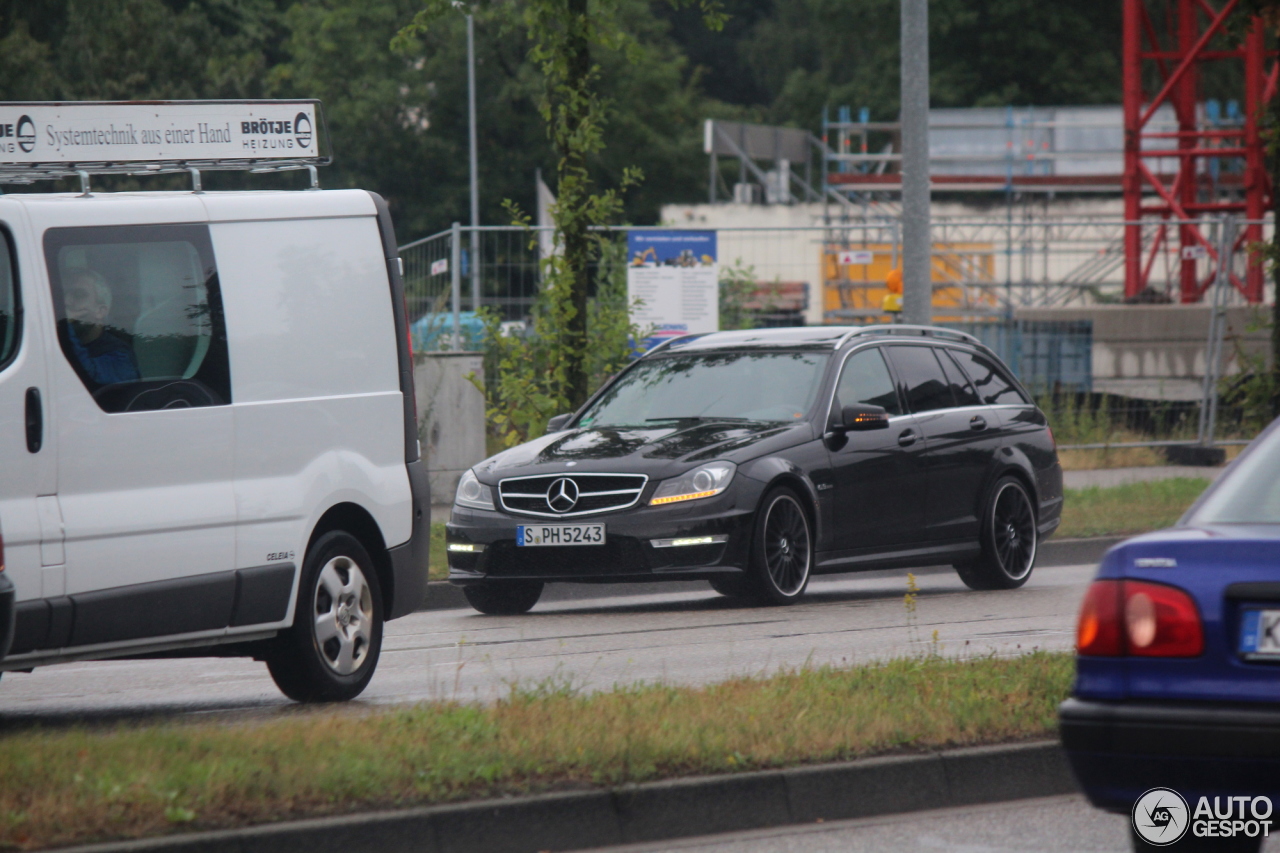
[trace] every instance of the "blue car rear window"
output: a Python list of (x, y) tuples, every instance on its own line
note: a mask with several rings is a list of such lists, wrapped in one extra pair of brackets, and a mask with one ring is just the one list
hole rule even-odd
[(1192, 524), (1257, 523), (1280, 523), (1280, 430), (1274, 430), (1252, 449), (1246, 459), (1220, 481), (1189, 520)]

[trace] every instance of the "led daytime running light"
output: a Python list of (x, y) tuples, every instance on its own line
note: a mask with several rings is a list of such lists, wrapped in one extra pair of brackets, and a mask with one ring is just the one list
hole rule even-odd
[(650, 505), (661, 505), (713, 496), (719, 493), (718, 489), (711, 490), (681, 495), (663, 497), (651, 499)]
[(465, 543), (448, 543), (447, 548), (448, 552), (465, 553), (476, 553), (484, 550), (484, 546), (475, 544)]

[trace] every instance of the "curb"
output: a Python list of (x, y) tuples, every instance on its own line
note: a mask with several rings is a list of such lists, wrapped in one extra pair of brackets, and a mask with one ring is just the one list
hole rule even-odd
[[(589, 584), (560, 583), (549, 585), (541, 600), (548, 602), (661, 594), (706, 589), (705, 582), (689, 581), (658, 581), (649, 583)], [(1131, 537), (1131, 535), (1102, 537), (1050, 540), (1041, 544), (1036, 563), (1037, 567), (1045, 567), (1097, 563), (1110, 547)], [(469, 608), (461, 588), (446, 581), (431, 581), (428, 585), (425, 601), (417, 612), (459, 609)]]
[(552, 794), (378, 812), (126, 842), (64, 848), (63, 853), (318, 853), (376, 849), (380, 853), (531, 853), (535, 851), (563, 851), (873, 816), (1065, 794), (1078, 790), (1059, 742), (1038, 741), (1009, 745), (963, 748), (919, 755), (882, 757), (850, 762), (654, 782), (597, 791)]

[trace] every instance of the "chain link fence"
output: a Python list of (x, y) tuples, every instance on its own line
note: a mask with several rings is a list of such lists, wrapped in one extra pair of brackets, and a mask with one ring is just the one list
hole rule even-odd
[[(1247, 304), (1239, 289), (1252, 250), (1234, 238), (1247, 223), (1225, 217), (1195, 220), (1217, 251), (1182, 254), (1168, 235), (1179, 223), (1142, 223), (1145, 271), (1156, 286), (1143, 301), (1175, 302), (1186, 263), (1192, 262), (1210, 308), (1209, 331), (1194, 343), (1198, 393), (1187, 393), (1187, 375), (1177, 395), (1158, 389), (1134, 396), (1095, 383), (1094, 353), (1101, 345), (1088, 319), (1029, 319), (1018, 316), (1028, 309), (1059, 309), (1122, 302), (1125, 222), (1114, 219), (969, 219), (938, 217), (933, 224), (934, 322), (974, 334), (1002, 357), (1036, 395), (1053, 420), (1061, 448), (1087, 450), (1244, 443), (1257, 432), (1259, 417), (1241, 384), (1252, 365), (1245, 363), (1238, 329), (1229, 332), (1223, 316)], [(715, 228), (722, 293), (722, 319), (747, 325), (858, 324), (894, 322), (885, 309), (889, 271), (900, 266), (900, 223), (895, 219), (808, 226)], [(498, 312), (506, 333), (524, 333), (539, 292), (542, 260), (555, 251), (552, 229), (497, 226), (455, 227), (400, 247), (415, 349), (483, 349), (482, 308)], [(597, 228), (605, 252), (624, 259), (628, 230), (689, 230)], [(725, 292), (737, 292), (738, 305), (725, 305)], [(1273, 226), (1262, 222), (1267, 239)]]

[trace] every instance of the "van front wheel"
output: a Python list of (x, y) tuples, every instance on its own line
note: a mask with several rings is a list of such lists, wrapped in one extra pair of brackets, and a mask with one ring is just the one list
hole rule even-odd
[(278, 646), (267, 659), (268, 669), (282, 693), (299, 702), (347, 701), (362, 693), (371, 678), (378, 662), (383, 633), (383, 606), (378, 579), (371, 559), (358, 539), (340, 530), (323, 534), (309, 549), (303, 568), (293, 627), (277, 638)]

